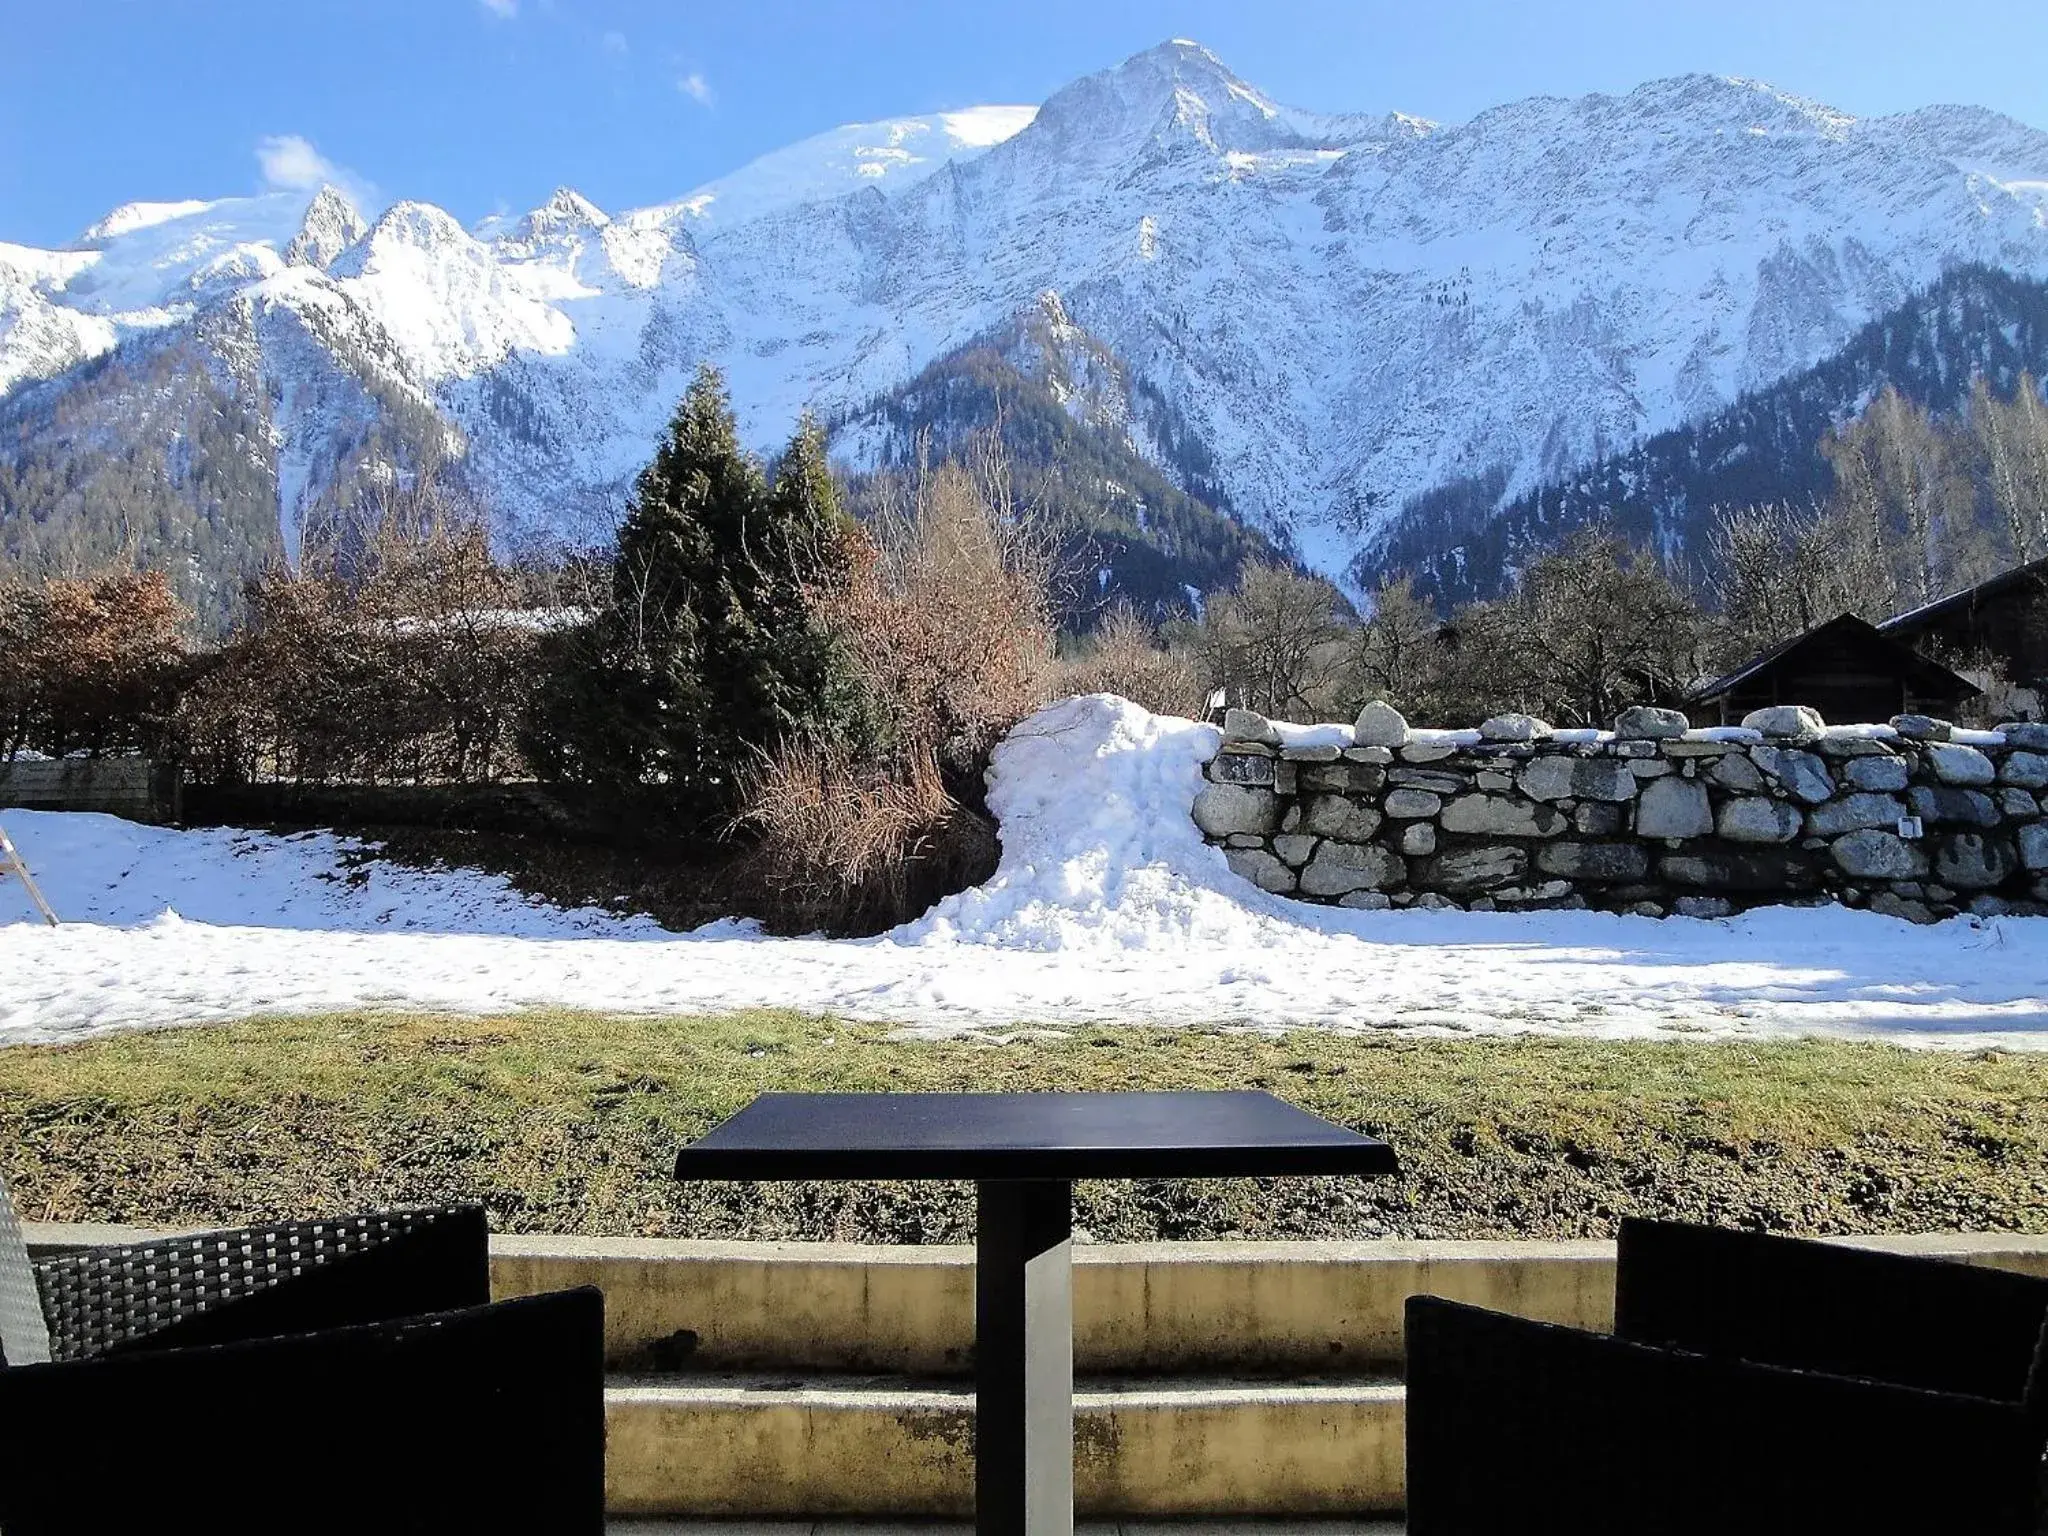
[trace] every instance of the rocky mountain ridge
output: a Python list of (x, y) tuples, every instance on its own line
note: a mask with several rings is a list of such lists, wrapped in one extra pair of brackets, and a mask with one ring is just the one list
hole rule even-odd
[[(457, 460), (497, 512), (507, 541), (602, 537), (692, 369), (707, 357), (726, 369), (750, 441), (772, 447), (805, 407), (846, 422), (942, 360), (1052, 303), (1114, 366), (1134, 447), (1167, 476), (1328, 573), (1344, 576), (1420, 496), (1488, 476), (1502, 501), (1808, 367), (1959, 262), (2048, 277), (2048, 135), (1980, 109), (1946, 106), (1864, 121), (1752, 82), (1690, 75), (1617, 96), (1524, 100), (1450, 127), (1399, 114), (1310, 114), (1275, 103), (1195, 44), (1175, 41), (1069, 85), (1038, 108), (993, 108), (835, 131), (670, 204), (609, 215), (566, 188), (525, 217), (467, 226), (431, 204), (401, 201), (366, 221), (333, 191), (126, 206), (60, 252), (0, 244), (0, 426), (14, 460), (0, 479), (0, 546), (102, 539), (104, 457), (124, 457), (150, 504), (123, 509), (170, 558), (202, 559), (190, 521), (275, 522), (281, 547), (373, 478), (432, 459)], [(169, 415), (223, 426), (215, 451), (247, 456), (233, 476), (195, 468), (192, 438), (154, 437)], [(841, 440), (856, 469), (894, 450), (872, 431)], [(1173, 419), (1174, 453), (1144, 430), (1156, 404)]]

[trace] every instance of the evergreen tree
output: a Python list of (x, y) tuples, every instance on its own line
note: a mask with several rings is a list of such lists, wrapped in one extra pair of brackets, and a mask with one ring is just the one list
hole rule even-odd
[(850, 529), (838, 506), (819, 428), (806, 418), (771, 484), (741, 445), (723, 380), (707, 365), (687, 390), (651, 463), (641, 473), (619, 538), (610, 608), (573, 644), (584, 653), (549, 689), (528, 744), (543, 775), (628, 788), (657, 788), (670, 809), (696, 820), (732, 811), (739, 774), (757, 754), (797, 735), (839, 738), (858, 726), (861, 694), (835, 642), (813, 618), (810, 597), (846, 557)]
[(806, 411), (778, 466), (767, 499), (763, 555), (753, 566), (760, 585), (754, 605), (764, 620), (765, 652), (760, 670), (763, 699), (775, 715), (774, 736), (810, 735), (862, 746), (871, 745), (881, 730), (876, 701), (869, 698), (843, 641), (818, 622), (810, 606), (817, 593), (843, 589), (849, 578), (859, 534), (851, 516), (842, 508), (827, 458), (825, 429)]

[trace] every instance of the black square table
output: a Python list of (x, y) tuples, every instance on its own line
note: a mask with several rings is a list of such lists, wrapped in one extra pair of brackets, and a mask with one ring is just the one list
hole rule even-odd
[(986, 1536), (1070, 1536), (1073, 1516), (1071, 1188), (1074, 1179), (1354, 1174), (1368, 1176), (1397, 1172), (1396, 1154), (1383, 1142), (1331, 1124), (1264, 1092), (1198, 1092), (905, 1094), (893, 1093), (767, 1094), (678, 1154), (677, 1177), (694, 1181), (972, 1179), (977, 1183), (976, 1348), (976, 1530)]

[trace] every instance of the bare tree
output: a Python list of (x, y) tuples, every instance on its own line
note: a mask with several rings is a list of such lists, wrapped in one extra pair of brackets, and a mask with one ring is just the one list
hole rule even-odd
[(1127, 600), (1119, 600), (1060, 670), (1057, 686), (1062, 693), (1112, 693), (1134, 701), (1155, 713), (1201, 718), (1207, 693), (1192, 657), (1168, 646)]
[(1418, 719), (1443, 718), (1450, 694), (1449, 671), (1456, 659), (1442, 619), (1433, 606), (1416, 594), (1412, 580), (1404, 577), (1384, 583), (1375, 593), (1370, 616), (1350, 633), (1350, 713), (1370, 699), (1382, 699)]
[(2022, 373), (2012, 402), (2000, 402), (1981, 376), (1974, 384), (1969, 415), (1971, 429), (1983, 461), (1990, 499), (2002, 518), (2010, 543), (2014, 562), (2024, 564), (2048, 554), (2048, 406), (2044, 406), (2040, 385), (2030, 374)]
[(1274, 563), (1254, 562), (1244, 566), (1234, 591), (1210, 597), (1200, 639), (1202, 660), (1212, 685), (1224, 688), (1230, 701), (1270, 715), (1314, 717), (1334, 713), (1344, 671), (1348, 617), (1342, 596), (1326, 582)]
[(1958, 584), (1973, 562), (1968, 556), (1972, 487), (1953, 438), (1929, 413), (1888, 385), (1862, 414), (1822, 445), (1837, 477), (1834, 503), (1855, 536), (1858, 555), (1872, 560), (1881, 577), (1876, 616), (1919, 605)]
[(1730, 661), (1777, 643), (1846, 612), (1874, 619), (1886, 617), (1895, 591), (1885, 551), (1872, 549), (1863, 539), (1854, 512), (1844, 505), (1771, 503), (1719, 510), (1708, 539), (1709, 588), (1723, 620)]
[(1471, 691), (1467, 708), (1474, 715), (1504, 708), (1524, 709), (1560, 723), (1601, 726), (1628, 704), (1676, 700), (1702, 675), (1707, 623), (1694, 601), (1667, 577), (1653, 557), (1600, 530), (1581, 530), (1559, 549), (1531, 563), (1508, 598), (1463, 609), (1454, 621), (1461, 654), (1460, 680)]

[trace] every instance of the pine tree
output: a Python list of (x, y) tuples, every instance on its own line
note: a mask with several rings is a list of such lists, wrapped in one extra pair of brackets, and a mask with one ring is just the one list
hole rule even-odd
[(824, 428), (806, 411), (779, 464), (768, 494), (762, 557), (753, 566), (760, 583), (754, 604), (764, 623), (766, 643), (761, 687), (764, 699), (775, 715), (771, 730), (781, 736), (809, 735), (856, 745), (870, 745), (881, 729), (875, 703), (860, 683), (844, 643), (816, 620), (811, 606), (817, 594), (842, 588), (849, 577), (858, 533), (851, 517), (842, 509), (826, 453)]
[(845, 557), (850, 529), (838, 506), (819, 428), (806, 417), (771, 486), (741, 443), (723, 380), (707, 365), (687, 390), (651, 463), (641, 472), (617, 546), (611, 607), (580, 641), (587, 657), (551, 688), (528, 745), (548, 776), (658, 790), (669, 809), (695, 821), (731, 812), (740, 775), (755, 756), (796, 735), (841, 738), (862, 719), (860, 691), (838, 646), (811, 612), (811, 596)]
[(611, 621), (616, 627), (618, 766), (638, 782), (665, 784), (680, 803), (715, 800), (717, 785), (749, 723), (720, 710), (720, 694), (747, 693), (745, 686), (720, 688), (719, 670), (730, 652), (744, 649), (749, 616), (734, 579), (765, 493), (759, 468), (743, 450), (722, 379), (705, 366), (687, 390), (652, 461), (639, 475), (616, 553)]

